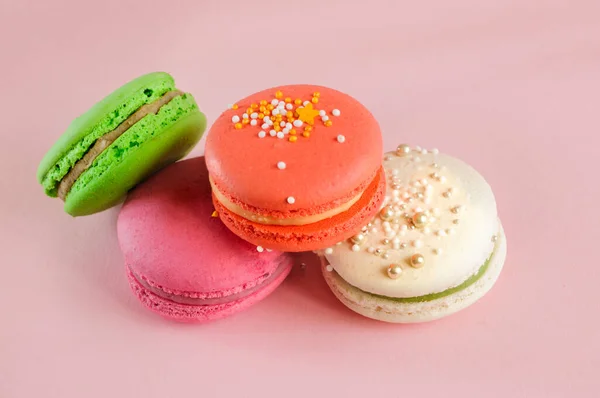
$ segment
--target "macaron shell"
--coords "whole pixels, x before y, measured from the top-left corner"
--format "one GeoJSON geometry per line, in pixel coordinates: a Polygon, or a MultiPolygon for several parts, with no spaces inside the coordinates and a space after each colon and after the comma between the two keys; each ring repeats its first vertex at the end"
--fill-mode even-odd
{"type": "Polygon", "coordinates": [[[79,178],[75,183],[66,198],[64,207],[66,212],[73,216],[83,216],[105,210],[123,201],[128,191],[145,178],[166,166],[180,159],[190,152],[202,136],[206,123],[205,115],[196,110],[182,117],[175,122],[157,131],[152,136],[142,135],[138,138],[132,137],[132,132],[128,131],[116,140],[111,146],[101,153],[91,166],[79,178]],[[107,159],[112,156],[111,151],[122,152],[126,153],[114,159],[107,159]],[[99,169],[95,168],[103,158],[107,158],[104,163],[107,168],[99,169]]]}
{"type": "Polygon", "coordinates": [[[435,222],[426,225],[427,233],[424,228],[406,229],[406,222],[401,220],[405,229],[391,230],[392,236],[388,234],[378,216],[372,223],[376,231],[367,233],[359,251],[353,251],[351,241],[336,247],[324,256],[341,277],[351,285],[367,292],[389,297],[415,297],[443,291],[450,287],[458,285],[476,272],[489,256],[494,246],[491,238],[498,232],[499,224],[495,199],[491,187],[477,171],[459,159],[443,154],[417,154],[409,156],[398,156],[393,152],[386,153],[384,162],[388,186],[384,205],[393,204],[392,200],[397,197],[402,200],[403,190],[424,191],[424,184],[412,184],[411,179],[415,181],[430,180],[426,183],[431,189],[429,204],[417,199],[407,204],[407,208],[402,211],[412,217],[421,206],[423,210],[439,209],[435,222]],[[408,264],[410,256],[418,253],[424,256],[425,264],[422,268],[413,268],[408,264]],[[391,280],[386,273],[390,264],[399,264],[403,270],[399,278],[391,280]],[[403,188],[395,192],[391,187],[393,178],[399,179],[403,188]],[[388,254],[385,258],[368,250],[381,248],[388,254]],[[391,241],[396,239],[399,244],[404,243],[407,247],[393,249],[391,241]],[[454,191],[450,197],[443,196],[451,187],[454,191]],[[441,182],[430,176],[438,172],[441,182]],[[451,210],[460,205],[462,209],[456,213],[451,210]],[[386,238],[391,242],[387,245],[380,243],[386,238]]]}
{"type": "Polygon", "coordinates": [[[127,269],[128,280],[131,288],[134,294],[146,308],[167,319],[187,323],[198,323],[212,321],[224,318],[230,316],[247,309],[265,298],[273,292],[285,279],[291,270],[291,261],[290,266],[269,283],[259,290],[250,295],[234,301],[222,304],[214,305],[188,305],[173,302],[156,295],[147,289],[138,282],[129,269],[127,269]]]}
{"type": "Polygon", "coordinates": [[[360,199],[348,210],[335,216],[316,223],[299,226],[287,226],[265,225],[252,222],[231,212],[222,205],[213,197],[213,202],[223,223],[236,234],[245,240],[256,245],[289,252],[297,252],[323,249],[349,238],[359,231],[362,226],[368,222],[379,209],[384,196],[385,186],[385,180],[382,168],[360,199]]]}
{"type": "Polygon", "coordinates": [[[292,85],[271,88],[252,95],[239,101],[237,110],[231,109],[225,111],[214,123],[207,135],[205,154],[211,176],[219,190],[238,204],[268,211],[289,212],[300,215],[322,211],[324,207],[334,208],[347,201],[359,186],[367,184],[381,166],[382,140],[379,125],[371,113],[355,99],[341,92],[325,87],[310,85],[292,85]],[[266,137],[260,139],[257,134],[262,130],[260,121],[255,127],[246,123],[242,129],[236,129],[231,119],[235,116],[242,118],[246,108],[263,100],[272,101],[277,91],[283,91],[283,98],[311,100],[314,92],[320,92],[319,102],[313,106],[317,109],[324,110],[332,123],[332,127],[326,127],[317,115],[309,138],[302,136],[303,127],[297,127],[297,142],[289,142],[290,134],[281,139],[270,136],[268,129],[266,137]],[[284,162],[287,166],[283,170],[277,167],[278,162],[284,162]],[[337,135],[343,135],[346,140],[342,143],[338,142],[337,135]],[[341,110],[339,116],[332,116],[333,109],[341,110]],[[291,204],[286,201],[287,197],[294,197],[295,202],[291,204]]]}
{"type": "MultiPolygon", "coordinates": [[[[118,218],[117,227],[119,242],[127,267],[150,285],[170,293],[189,296],[200,299],[225,298],[257,286],[278,270],[287,255],[274,251],[258,252],[256,247],[240,239],[227,229],[217,217],[213,217],[210,186],[204,158],[198,157],[173,164],[152,177],[132,191],[122,208],[118,218]]],[[[153,301],[163,301],[146,292],[144,297],[151,296],[153,301]]],[[[292,265],[284,261],[283,266],[288,267],[292,265]]],[[[197,309],[191,312],[202,314],[197,309]]],[[[263,296],[258,291],[258,298],[263,296]]]]}
{"type": "Polygon", "coordinates": [[[429,301],[409,303],[403,303],[371,295],[349,284],[335,272],[328,271],[326,261],[322,260],[322,271],[326,282],[334,294],[346,307],[359,314],[372,319],[393,323],[413,323],[433,321],[455,313],[472,305],[489,291],[498,279],[506,259],[507,247],[506,238],[501,224],[495,251],[491,259],[487,270],[483,276],[473,284],[466,288],[450,295],[429,301]]]}

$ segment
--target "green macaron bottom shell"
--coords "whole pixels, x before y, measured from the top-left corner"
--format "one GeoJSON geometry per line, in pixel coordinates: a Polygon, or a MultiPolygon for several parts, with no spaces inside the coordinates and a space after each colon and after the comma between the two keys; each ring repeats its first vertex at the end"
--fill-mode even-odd
{"type": "Polygon", "coordinates": [[[152,174],[187,155],[198,142],[202,136],[206,127],[206,118],[199,110],[195,101],[191,94],[182,94],[161,107],[157,113],[147,115],[132,126],[94,159],[90,167],[80,175],[71,188],[65,200],[64,210],[72,216],[84,216],[102,211],[121,203],[130,189],[152,174]]]}
{"type": "Polygon", "coordinates": [[[126,84],[96,104],[84,114],[73,121],[64,133],[40,163],[37,174],[38,180],[42,185],[46,194],[51,197],[56,197],[58,185],[62,179],[100,137],[115,129],[132,114],[142,106],[156,101],[166,93],[175,89],[175,83],[171,76],[162,72],[157,72],[142,76],[126,84]]]}
{"type": "MultiPolygon", "coordinates": [[[[450,288],[442,291],[421,296],[405,297],[400,298],[385,296],[367,292],[351,285],[355,289],[371,297],[398,303],[415,303],[432,301],[452,295],[465,289],[476,283],[487,271],[497,249],[497,244],[481,267],[472,275],[459,285],[450,288]]],[[[330,272],[335,272],[334,270],[330,272]]]]}

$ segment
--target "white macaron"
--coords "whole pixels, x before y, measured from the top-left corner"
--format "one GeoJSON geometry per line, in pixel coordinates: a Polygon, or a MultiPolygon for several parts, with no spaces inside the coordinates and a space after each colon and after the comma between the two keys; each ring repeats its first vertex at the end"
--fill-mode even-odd
{"type": "Polygon", "coordinates": [[[404,323],[431,321],[449,315],[474,303],[490,289],[500,274],[506,255],[506,239],[498,216],[495,198],[491,188],[480,174],[464,162],[450,156],[401,144],[396,151],[384,154],[384,161],[387,183],[386,197],[379,214],[354,237],[323,251],[322,266],[326,281],[337,298],[349,308],[362,315],[382,321],[404,323]]]}

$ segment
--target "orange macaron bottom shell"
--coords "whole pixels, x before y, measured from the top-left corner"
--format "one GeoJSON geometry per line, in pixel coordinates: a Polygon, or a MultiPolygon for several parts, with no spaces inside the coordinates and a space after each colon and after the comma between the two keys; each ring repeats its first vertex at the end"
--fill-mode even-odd
{"type": "Polygon", "coordinates": [[[217,200],[213,193],[213,203],[222,221],[230,230],[243,239],[255,245],[274,250],[290,252],[298,252],[324,249],[353,236],[374,216],[379,209],[384,199],[386,185],[385,172],[382,167],[357,202],[346,211],[315,223],[303,225],[291,225],[287,226],[259,224],[242,217],[230,211],[217,200]]]}

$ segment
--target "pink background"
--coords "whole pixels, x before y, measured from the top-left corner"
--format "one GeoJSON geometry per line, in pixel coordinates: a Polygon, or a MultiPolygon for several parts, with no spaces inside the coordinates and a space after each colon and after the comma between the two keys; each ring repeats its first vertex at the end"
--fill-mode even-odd
{"type": "MultiPolygon", "coordinates": [[[[533,397],[598,397],[600,363],[598,261],[592,254],[599,246],[599,196],[600,8],[599,1],[469,0],[445,1],[341,0],[161,2],[160,10],[143,1],[104,0],[95,2],[65,1],[5,1],[0,7],[0,67],[2,72],[0,170],[0,222],[2,285],[0,292],[0,397],[101,397],[250,396],[279,397],[330,396],[385,397],[390,396],[533,397]],[[35,179],[36,165],[71,119],[123,82],[154,69],[172,72],[181,88],[193,92],[211,121],[233,100],[269,86],[298,82],[324,84],[349,93],[371,108],[383,127],[387,151],[402,142],[436,148],[461,157],[480,170],[494,188],[509,241],[509,255],[503,275],[491,293],[470,309],[439,322],[414,326],[388,325],[364,319],[343,308],[328,291],[310,255],[307,269],[297,267],[282,287],[262,303],[237,316],[213,324],[190,326],[168,323],[143,310],[129,292],[115,234],[116,209],[87,218],[73,219],[64,214],[59,201],[45,198],[35,179]]],[[[204,140],[193,153],[202,154],[204,140]]]]}

